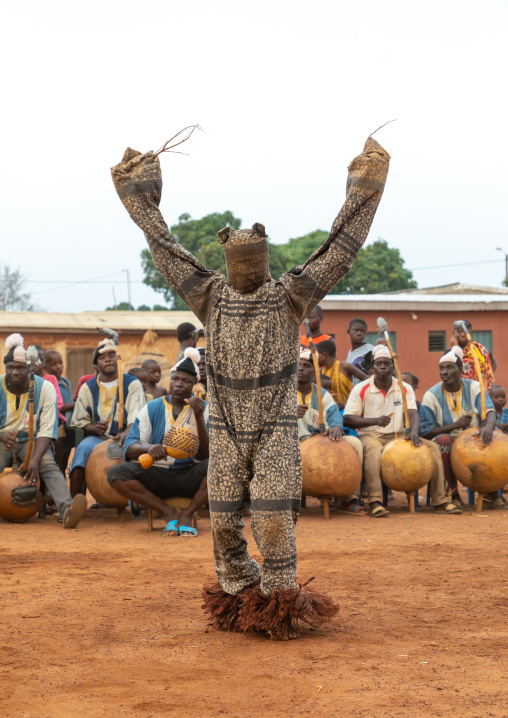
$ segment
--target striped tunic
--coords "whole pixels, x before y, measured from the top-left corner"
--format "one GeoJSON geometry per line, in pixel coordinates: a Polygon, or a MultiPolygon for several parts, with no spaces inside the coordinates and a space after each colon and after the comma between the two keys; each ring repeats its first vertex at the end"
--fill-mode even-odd
{"type": "MultiPolygon", "coordinates": [[[[34,439],[43,437],[57,439],[58,425],[58,414],[56,393],[52,384],[35,374],[34,379],[34,439]]],[[[28,391],[19,397],[8,391],[6,383],[6,375],[1,375],[0,380],[0,431],[17,431],[16,441],[23,442],[28,441],[29,417],[28,391]]]]}

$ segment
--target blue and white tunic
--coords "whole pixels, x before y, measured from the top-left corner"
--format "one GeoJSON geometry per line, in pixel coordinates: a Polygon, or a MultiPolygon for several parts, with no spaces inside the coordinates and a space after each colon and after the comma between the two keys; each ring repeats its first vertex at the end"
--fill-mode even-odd
{"type": "MultiPolygon", "coordinates": [[[[194,413],[190,406],[186,406],[175,419],[169,395],[151,401],[140,411],[134,422],[129,434],[124,443],[124,453],[134,443],[161,444],[165,434],[174,426],[183,427],[189,430],[197,436],[197,425],[194,413]]],[[[156,461],[153,465],[158,467],[172,469],[185,469],[199,461],[191,457],[184,459],[176,459],[168,455],[167,460],[156,461]]],[[[205,402],[204,417],[205,422],[208,428],[208,403],[205,402]]]]}
{"type": "MultiPolygon", "coordinates": [[[[81,387],[70,423],[72,427],[83,428],[89,424],[95,424],[101,421],[111,421],[103,438],[112,438],[118,435],[119,404],[118,397],[118,380],[106,383],[101,383],[98,376],[89,380],[81,387]]],[[[123,428],[133,423],[138,413],[147,403],[141,382],[136,378],[128,374],[123,374],[124,405],[123,428]]]]}
{"type": "MultiPolygon", "coordinates": [[[[463,415],[472,415],[471,427],[479,427],[481,420],[481,396],[480,385],[476,380],[462,379],[462,388],[455,394],[451,394],[445,391],[442,381],[435,385],[426,392],[419,410],[420,422],[420,435],[424,438],[433,428],[455,423],[463,415]]],[[[484,391],[487,413],[495,410],[488,393],[484,391]]],[[[458,435],[461,431],[457,429],[449,434],[453,437],[458,435]]]]}
{"type": "MultiPolygon", "coordinates": [[[[36,375],[34,375],[34,439],[45,437],[56,440],[58,429],[58,415],[56,391],[51,383],[36,375]]],[[[18,396],[8,391],[6,383],[6,375],[1,375],[0,380],[0,431],[17,431],[16,441],[23,442],[28,441],[29,415],[28,392],[18,396]]]]}

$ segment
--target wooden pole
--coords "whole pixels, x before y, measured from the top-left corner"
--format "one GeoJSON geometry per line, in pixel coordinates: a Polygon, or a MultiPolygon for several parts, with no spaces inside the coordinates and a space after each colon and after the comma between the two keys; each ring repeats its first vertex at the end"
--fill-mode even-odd
{"type": "Polygon", "coordinates": [[[409,435],[410,429],[409,419],[406,394],[403,384],[398,362],[398,358],[391,344],[389,333],[386,329],[384,335],[388,347],[393,361],[402,398],[404,416],[406,435],[409,435]]]}
{"type": "Polygon", "coordinates": [[[34,440],[34,387],[35,383],[34,376],[34,361],[38,361],[38,353],[34,346],[27,349],[26,354],[27,362],[29,365],[29,388],[28,392],[29,414],[29,431],[27,453],[23,464],[22,471],[26,472],[32,455],[34,440]]]}
{"type": "Polygon", "coordinates": [[[318,399],[319,430],[319,434],[326,434],[326,429],[324,419],[320,373],[319,364],[316,347],[313,342],[308,321],[309,320],[305,320],[304,323],[308,340],[309,340],[309,348],[311,352],[315,371],[318,399]]]}
{"type": "Polygon", "coordinates": [[[478,351],[464,322],[461,322],[463,329],[468,341],[468,345],[470,348],[478,381],[480,385],[481,397],[481,421],[484,422],[486,418],[486,405],[483,376],[478,358],[478,351]]]}

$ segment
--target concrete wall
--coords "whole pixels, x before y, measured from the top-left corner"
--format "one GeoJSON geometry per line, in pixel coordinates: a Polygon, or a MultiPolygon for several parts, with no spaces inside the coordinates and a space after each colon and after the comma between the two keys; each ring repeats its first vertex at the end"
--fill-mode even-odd
{"type": "Polygon", "coordinates": [[[498,368],[495,374],[496,382],[508,388],[508,363],[505,359],[508,351],[508,338],[506,334],[508,311],[490,311],[470,312],[464,317],[451,312],[423,311],[417,309],[414,313],[406,310],[386,312],[366,311],[324,310],[324,317],[321,327],[325,333],[335,333],[338,358],[344,361],[350,348],[350,342],[346,331],[351,319],[360,316],[367,322],[369,332],[376,332],[376,322],[380,313],[388,321],[391,330],[397,332],[397,350],[401,371],[411,371],[419,377],[421,387],[417,392],[417,398],[422,399],[424,391],[439,382],[438,362],[441,352],[428,352],[428,331],[446,331],[449,338],[452,334],[452,326],[454,321],[460,318],[465,318],[472,322],[473,330],[491,330],[493,334],[493,351],[498,363],[498,368]]]}

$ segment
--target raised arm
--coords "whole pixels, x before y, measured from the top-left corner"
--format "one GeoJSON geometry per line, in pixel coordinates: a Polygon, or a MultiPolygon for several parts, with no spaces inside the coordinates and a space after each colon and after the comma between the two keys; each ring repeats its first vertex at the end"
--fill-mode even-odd
{"type": "Polygon", "coordinates": [[[364,151],[352,161],[349,167],[345,201],[332,226],[329,237],[312,255],[303,266],[295,267],[281,277],[281,282],[286,290],[292,311],[297,319],[301,321],[330,290],[351,267],[368,234],[383,192],[389,165],[389,154],[370,136],[365,143],[364,151]]]}
{"type": "Polygon", "coordinates": [[[162,190],[162,178],[159,160],[151,151],[144,154],[129,148],[125,151],[122,161],[111,169],[112,178],[117,192],[131,218],[145,234],[155,265],[166,281],[203,323],[206,321],[213,298],[220,289],[223,282],[222,275],[208,270],[189,252],[176,242],[169,230],[159,209],[162,190]]]}

